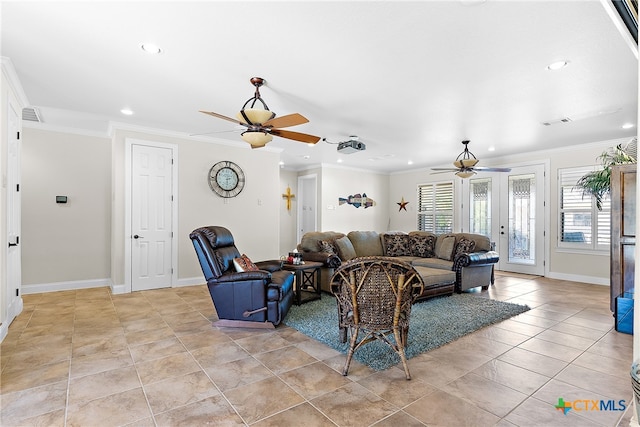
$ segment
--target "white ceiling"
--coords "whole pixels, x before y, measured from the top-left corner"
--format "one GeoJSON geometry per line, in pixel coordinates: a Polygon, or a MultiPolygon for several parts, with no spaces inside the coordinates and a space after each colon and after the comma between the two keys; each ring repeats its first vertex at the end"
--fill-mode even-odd
{"type": "Polygon", "coordinates": [[[357,134],[368,150],[347,155],[337,153],[336,146],[321,142],[314,146],[276,137],[268,147],[281,149],[285,166],[297,169],[313,165],[334,164],[342,157],[342,165],[388,172],[449,164],[462,149],[461,140],[471,139],[470,150],[481,160],[513,153],[634,136],[637,128],[622,130],[624,122],[636,125],[638,102],[638,65],[636,56],[600,1],[418,1],[288,2],[283,1],[115,2],[2,1],[1,6],[1,54],[12,62],[31,106],[39,108],[45,126],[107,132],[110,121],[171,131],[186,135],[213,132],[206,139],[227,140],[245,148],[235,124],[198,113],[202,109],[233,116],[255,90],[248,80],[255,75],[268,80],[261,93],[269,108],[280,116],[298,111],[311,122],[287,129],[313,134],[337,143],[357,134]],[[142,42],[156,42],[164,52],[153,57],[139,49],[142,42]],[[561,71],[548,71],[544,67],[557,60],[569,60],[569,65],[561,71]],[[566,117],[574,121],[545,126],[540,123],[566,117]],[[126,106],[136,113],[128,117],[119,113],[126,106]]]}

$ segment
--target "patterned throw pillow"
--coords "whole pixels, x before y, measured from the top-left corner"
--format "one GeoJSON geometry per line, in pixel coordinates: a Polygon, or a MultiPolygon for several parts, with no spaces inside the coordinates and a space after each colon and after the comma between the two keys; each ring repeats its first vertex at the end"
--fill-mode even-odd
{"type": "Polygon", "coordinates": [[[322,240],[318,242],[320,252],[325,252],[332,255],[336,255],[337,251],[333,243],[329,241],[322,240]]]}
{"type": "Polygon", "coordinates": [[[411,256],[410,242],[409,235],[405,234],[384,234],[383,238],[384,240],[384,248],[386,256],[411,256]]]}
{"type": "Polygon", "coordinates": [[[233,260],[233,263],[235,267],[237,272],[251,271],[255,271],[260,269],[249,259],[249,257],[242,253],[242,256],[233,260]]]}
{"type": "Polygon", "coordinates": [[[436,236],[410,235],[410,241],[411,255],[426,258],[430,258],[435,256],[435,248],[436,236]]]}
{"type": "Polygon", "coordinates": [[[458,242],[456,245],[454,253],[454,257],[456,257],[461,254],[474,252],[475,246],[475,241],[462,237],[458,242]]]}

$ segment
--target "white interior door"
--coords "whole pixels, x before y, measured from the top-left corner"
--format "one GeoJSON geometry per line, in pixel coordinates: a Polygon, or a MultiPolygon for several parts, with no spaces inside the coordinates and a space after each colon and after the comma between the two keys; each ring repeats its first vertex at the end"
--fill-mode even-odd
{"type": "Polygon", "coordinates": [[[20,165],[20,156],[21,152],[19,119],[18,112],[11,103],[9,103],[8,122],[8,147],[7,170],[7,261],[7,304],[11,306],[13,301],[18,298],[21,285],[21,248],[20,244],[21,222],[20,165]]]}
{"type": "Polygon", "coordinates": [[[528,166],[516,167],[509,173],[500,174],[500,190],[499,243],[500,260],[497,268],[506,271],[538,275],[544,275],[545,269],[545,211],[544,164],[528,166]]]}
{"type": "Polygon", "coordinates": [[[173,232],[172,227],[173,179],[172,150],[168,148],[133,144],[131,158],[132,162],[131,169],[131,277],[132,291],[160,288],[172,286],[172,246],[173,232]]]}

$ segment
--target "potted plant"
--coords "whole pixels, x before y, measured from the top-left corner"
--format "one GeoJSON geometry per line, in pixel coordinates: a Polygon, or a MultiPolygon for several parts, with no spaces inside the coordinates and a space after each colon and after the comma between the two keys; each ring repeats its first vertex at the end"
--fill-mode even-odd
{"type": "Polygon", "coordinates": [[[588,173],[578,180],[576,186],[582,189],[584,195],[595,196],[597,209],[602,211],[602,202],[604,198],[610,192],[610,186],[611,168],[615,165],[631,163],[636,163],[636,156],[632,155],[629,146],[638,142],[634,139],[624,147],[620,144],[603,152],[598,158],[602,165],[602,169],[588,173]]]}

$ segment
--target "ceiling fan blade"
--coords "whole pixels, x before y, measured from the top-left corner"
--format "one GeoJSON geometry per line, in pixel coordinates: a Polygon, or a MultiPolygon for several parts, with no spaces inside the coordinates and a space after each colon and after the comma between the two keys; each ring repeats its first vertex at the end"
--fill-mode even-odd
{"type": "Polygon", "coordinates": [[[320,139],[320,137],[302,133],[285,130],[279,129],[270,129],[269,132],[270,134],[281,137],[306,143],[311,143],[316,144],[320,139]]]}
{"type": "Polygon", "coordinates": [[[438,171],[459,171],[459,169],[457,168],[431,168],[431,170],[438,171]]]}
{"type": "Polygon", "coordinates": [[[288,127],[303,124],[309,122],[309,120],[300,114],[298,113],[291,114],[271,119],[262,124],[264,126],[268,126],[276,128],[288,127]]]}
{"type": "Polygon", "coordinates": [[[236,119],[225,116],[214,112],[210,112],[201,110],[198,110],[202,113],[206,114],[225,120],[233,122],[240,125],[247,126],[245,123],[241,122],[236,119]]]}
{"type": "Polygon", "coordinates": [[[511,168],[501,168],[483,167],[475,167],[470,169],[472,169],[475,171],[494,172],[510,172],[511,170],[511,168]]]}

